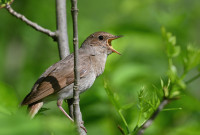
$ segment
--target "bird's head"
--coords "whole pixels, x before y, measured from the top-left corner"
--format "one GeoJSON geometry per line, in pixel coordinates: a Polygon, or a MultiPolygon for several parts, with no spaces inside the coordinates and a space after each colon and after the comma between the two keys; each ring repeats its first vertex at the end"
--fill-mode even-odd
{"type": "Polygon", "coordinates": [[[107,53],[107,55],[111,54],[113,52],[119,54],[121,54],[113,48],[111,44],[112,40],[122,37],[123,36],[117,36],[110,34],[106,32],[96,32],[92,34],[84,41],[85,42],[81,45],[84,46],[89,46],[94,49],[96,53],[107,53]]]}

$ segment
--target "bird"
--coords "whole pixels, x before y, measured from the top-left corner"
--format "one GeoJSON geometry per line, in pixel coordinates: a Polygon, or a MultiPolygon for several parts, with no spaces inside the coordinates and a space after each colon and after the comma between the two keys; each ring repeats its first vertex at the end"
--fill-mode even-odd
{"type": "MultiPolygon", "coordinates": [[[[54,64],[48,68],[46,70],[39,78],[35,83],[32,88],[29,94],[25,97],[21,103],[21,106],[27,105],[28,107],[30,117],[33,118],[38,112],[45,103],[52,101],[57,100],[57,106],[72,122],[73,120],[66,112],[62,107],[63,100],[74,98],[73,97],[74,73],[74,53],[70,54],[63,59],[54,64]]],[[[110,42],[123,36],[116,36],[106,32],[95,32],[86,38],[86,39],[78,50],[79,56],[79,65],[78,69],[80,76],[79,87],[80,93],[84,92],[92,86],[98,76],[102,74],[104,71],[107,58],[110,54],[114,53],[121,54],[112,47],[110,42]]]]}

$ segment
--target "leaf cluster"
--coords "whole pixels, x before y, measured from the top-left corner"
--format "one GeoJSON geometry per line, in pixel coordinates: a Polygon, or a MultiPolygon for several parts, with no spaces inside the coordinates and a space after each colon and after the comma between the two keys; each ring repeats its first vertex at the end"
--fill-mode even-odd
{"type": "MultiPolygon", "coordinates": [[[[107,94],[119,115],[123,122],[126,128],[126,130],[120,127],[120,131],[124,134],[137,134],[139,131],[143,126],[157,111],[161,102],[165,100],[171,101],[175,99],[179,99],[182,93],[186,88],[188,83],[192,82],[200,76],[200,73],[197,75],[193,77],[188,81],[184,81],[188,73],[195,68],[198,68],[200,64],[200,49],[196,48],[192,45],[188,45],[186,50],[184,52],[178,44],[177,46],[176,37],[171,33],[166,31],[164,27],[161,30],[164,43],[165,51],[167,57],[168,63],[168,68],[165,75],[164,76],[165,79],[160,79],[160,84],[159,86],[153,85],[154,86],[150,89],[146,89],[143,87],[138,93],[138,105],[139,113],[137,121],[135,126],[133,130],[131,131],[126,120],[125,121],[125,117],[122,113],[122,110],[125,111],[118,101],[119,101],[119,97],[110,86],[109,87],[107,81],[104,81],[104,86],[107,93],[107,94]],[[174,61],[174,59],[178,58],[178,57],[183,61],[181,67],[183,70],[178,69],[174,61]]],[[[181,106],[176,108],[172,108],[162,109],[166,111],[177,110],[181,110],[181,106]]],[[[198,69],[199,73],[200,69],[198,69]]]]}
{"type": "Polygon", "coordinates": [[[6,7],[7,3],[9,5],[13,3],[14,0],[0,0],[0,8],[2,8],[6,7]]]}

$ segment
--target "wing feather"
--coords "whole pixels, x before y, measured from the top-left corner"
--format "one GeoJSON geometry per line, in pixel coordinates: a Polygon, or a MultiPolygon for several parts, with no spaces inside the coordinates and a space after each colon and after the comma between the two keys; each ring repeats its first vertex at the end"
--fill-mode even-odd
{"type": "MultiPolygon", "coordinates": [[[[40,77],[36,82],[33,87],[31,92],[26,96],[22,103],[22,105],[32,104],[33,103],[39,101],[48,96],[58,92],[59,91],[63,88],[73,83],[74,81],[74,64],[73,55],[69,55],[69,56],[55,64],[46,70],[40,77]]],[[[91,65],[89,56],[83,56],[81,60],[79,65],[80,77],[85,77],[85,75],[86,75],[88,71],[89,73],[90,63],[91,65]]]]}

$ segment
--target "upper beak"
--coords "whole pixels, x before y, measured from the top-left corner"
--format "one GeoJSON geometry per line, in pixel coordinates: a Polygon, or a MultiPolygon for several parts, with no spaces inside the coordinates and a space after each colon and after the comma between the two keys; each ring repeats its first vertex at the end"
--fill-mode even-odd
{"type": "Polygon", "coordinates": [[[122,55],[112,47],[111,42],[113,40],[117,39],[124,36],[121,35],[119,36],[115,36],[111,38],[109,38],[107,42],[108,42],[108,47],[114,52],[120,55],[122,55]]]}

